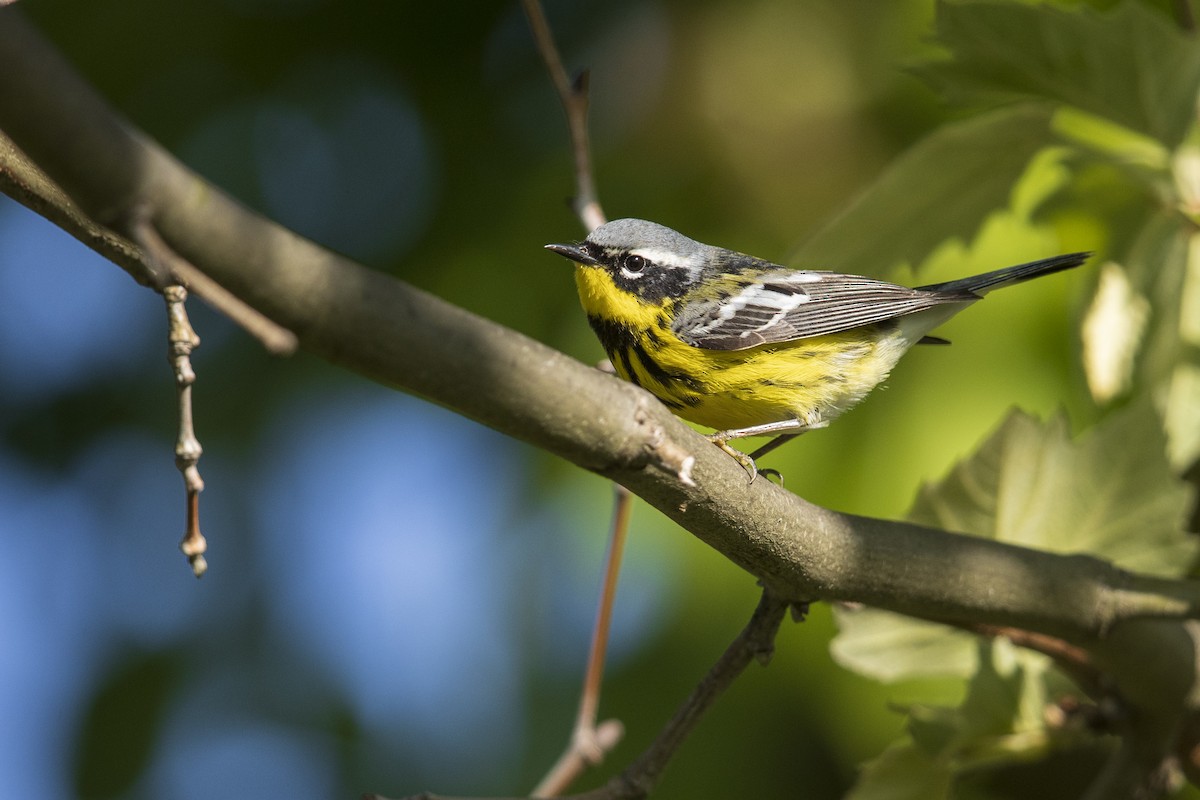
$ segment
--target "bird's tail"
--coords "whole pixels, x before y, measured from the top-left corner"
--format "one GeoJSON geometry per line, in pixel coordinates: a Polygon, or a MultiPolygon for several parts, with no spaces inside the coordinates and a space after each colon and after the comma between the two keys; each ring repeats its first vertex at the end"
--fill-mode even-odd
{"type": "Polygon", "coordinates": [[[1087,260],[1092,254],[1088,252],[1079,252],[1051,257],[953,281],[919,287],[923,290],[944,293],[957,293],[968,292],[979,296],[991,290],[1079,266],[1087,260]]]}

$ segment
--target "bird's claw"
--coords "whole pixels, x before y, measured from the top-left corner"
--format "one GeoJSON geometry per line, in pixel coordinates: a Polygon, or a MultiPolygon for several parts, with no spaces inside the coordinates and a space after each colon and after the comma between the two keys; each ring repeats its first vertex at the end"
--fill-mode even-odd
{"type": "Polygon", "coordinates": [[[777,479],[779,487],[783,487],[784,483],[784,477],[778,470],[771,468],[758,469],[758,473],[769,479],[773,476],[777,479]]]}
{"type": "MultiPolygon", "coordinates": [[[[749,484],[753,484],[759,472],[755,462],[750,456],[734,448],[728,444],[728,441],[719,434],[710,434],[707,438],[714,444],[732,457],[746,470],[749,475],[749,484]]],[[[775,472],[776,476],[779,474],[773,470],[763,472],[775,472]]]]}

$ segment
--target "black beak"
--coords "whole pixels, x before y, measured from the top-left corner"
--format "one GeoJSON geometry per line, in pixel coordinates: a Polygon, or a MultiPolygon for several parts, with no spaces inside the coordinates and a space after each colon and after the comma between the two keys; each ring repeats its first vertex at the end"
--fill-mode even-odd
{"type": "Polygon", "coordinates": [[[579,264],[588,265],[596,265],[598,261],[578,246],[574,245],[560,244],[547,244],[544,248],[571,260],[579,264]]]}

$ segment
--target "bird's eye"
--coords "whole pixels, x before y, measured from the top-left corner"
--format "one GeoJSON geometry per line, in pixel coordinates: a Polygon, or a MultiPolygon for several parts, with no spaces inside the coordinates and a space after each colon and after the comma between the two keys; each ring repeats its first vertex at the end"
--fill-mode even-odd
{"type": "Polygon", "coordinates": [[[623,266],[624,270],[630,273],[637,274],[643,272],[647,265],[647,260],[642,256],[634,254],[630,254],[624,259],[623,266]]]}

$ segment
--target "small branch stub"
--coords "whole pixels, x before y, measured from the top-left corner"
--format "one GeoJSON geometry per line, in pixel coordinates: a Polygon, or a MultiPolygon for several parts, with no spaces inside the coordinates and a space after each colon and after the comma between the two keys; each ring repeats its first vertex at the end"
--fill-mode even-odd
{"type": "Polygon", "coordinates": [[[197,466],[203,451],[194,429],[191,389],[196,377],[190,361],[191,352],[200,345],[200,340],[191,325],[186,310],[187,289],[179,285],[170,285],[163,288],[163,295],[167,306],[169,327],[168,336],[168,359],[172,366],[176,384],[179,406],[179,431],[175,451],[175,464],[183,476],[187,497],[187,511],[186,532],[180,544],[181,551],[187,556],[196,577],[201,577],[208,568],[204,555],[208,546],[199,526],[199,495],[205,487],[197,466]]]}

